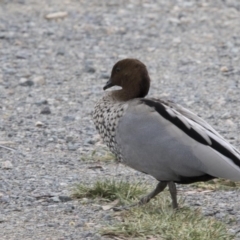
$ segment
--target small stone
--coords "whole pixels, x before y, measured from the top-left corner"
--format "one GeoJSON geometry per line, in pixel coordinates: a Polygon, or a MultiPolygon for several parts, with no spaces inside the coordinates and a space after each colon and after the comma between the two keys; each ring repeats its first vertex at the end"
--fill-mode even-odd
{"type": "Polygon", "coordinates": [[[64,11],[65,12],[57,12],[48,14],[44,17],[48,20],[49,20],[61,18],[65,18],[68,14],[68,13],[64,11]]]}
{"type": "Polygon", "coordinates": [[[72,151],[76,151],[78,149],[78,145],[70,143],[68,143],[68,150],[72,151]]]}
{"type": "Polygon", "coordinates": [[[61,202],[65,202],[73,200],[72,199],[72,198],[68,196],[59,196],[59,200],[60,198],[61,202]]]}
{"type": "Polygon", "coordinates": [[[37,106],[44,105],[48,104],[48,101],[46,100],[42,100],[38,102],[35,102],[35,103],[37,106]]]}
{"type": "Polygon", "coordinates": [[[85,71],[88,73],[95,73],[96,71],[94,67],[88,65],[86,66],[85,67],[85,71]]]}
{"type": "Polygon", "coordinates": [[[109,79],[110,77],[111,76],[107,73],[102,73],[100,77],[100,78],[105,79],[109,79]]]}
{"type": "Polygon", "coordinates": [[[44,125],[41,121],[37,121],[35,124],[36,127],[42,127],[44,125]]]}
{"type": "Polygon", "coordinates": [[[21,78],[19,81],[19,85],[22,86],[30,86],[34,85],[34,82],[31,80],[29,80],[25,78],[21,78]]]}
{"type": "Polygon", "coordinates": [[[0,203],[9,203],[10,201],[9,197],[7,196],[2,196],[0,199],[0,203]]]}
{"type": "Polygon", "coordinates": [[[226,126],[227,124],[230,128],[231,127],[235,125],[233,121],[229,119],[226,120],[226,126]]]}
{"type": "Polygon", "coordinates": [[[63,119],[63,121],[67,121],[68,122],[76,120],[75,119],[75,117],[73,116],[64,116],[63,119]]]}
{"type": "Polygon", "coordinates": [[[45,85],[46,83],[46,81],[43,76],[36,76],[33,78],[33,82],[39,85],[45,85]]]}
{"type": "Polygon", "coordinates": [[[0,215],[0,223],[6,222],[6,218],[4,216],[0,215]]]}
{"type": "Polygon", "coordinates": [[[51,200],[54,202],[60,202],[60,200],[58,196],[54,196],[56,197],[52,197],[51,200]]]}
{"type": "Polygon", "coordinates": [[[66,142],[69,143],[69,142],[73,142],[73,140],[74,140],[72,136],[67,136],[66,138],[66,142]]]}
{"type": "Polygon", "coordinates": [[[2,162],[2,166],[1,164],[2,169],[12,169],[13,167],[12,163],[9,161],[6,161],[2,162]]]}
{"type": "Polygon", "coordinates": [[[93,236],[93,233],[91,232],[83,232],[82,235],[83,239],[85,239],[93,236]]]}
{"type": "Polygon", "coordinates": [[[43,108],[40,113],[43,114],[51,114],[51,111],[49,107],[47,106],[43,108]]]}
{"type": "Polygon", "coordinates": [[[222,66],[220,69],[221,72],[228,72],[229,70],[226,66],[222,66]]]}
{"type": "Polygon", "coordinates": [[[54,223],[48,223],[47,226],[50,227],[56,227],[56,224],[54,223]]]}
{"type": "Polygon", "coordinates": [[[65,50],[64,49],[60,49],[57,51],[57,55],[64,56],[65,54],[65,50]]]}
{"type": "Polygon", "coordinates": [[[73,205],[67,205],[65,208],[64,212],[67,213],[72,213],[75,208],[73,205]]]}

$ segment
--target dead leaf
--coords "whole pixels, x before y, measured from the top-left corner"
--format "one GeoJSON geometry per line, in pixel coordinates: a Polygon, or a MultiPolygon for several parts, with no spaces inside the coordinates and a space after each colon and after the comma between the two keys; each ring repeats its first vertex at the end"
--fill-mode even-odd
{"type": "Polygon", "coordinates": [[[215,191],[213,190],[205,190],[201,191],[201,193],[207,193],[215,191]]]}
{"type": "Polygon", "coordinates": [[[118,202],[119,204],[119,199],[117,199],[107,205],[102,206],[102,208],[104,211],[109,210],[116,206],[117,206],[118,202]]]}

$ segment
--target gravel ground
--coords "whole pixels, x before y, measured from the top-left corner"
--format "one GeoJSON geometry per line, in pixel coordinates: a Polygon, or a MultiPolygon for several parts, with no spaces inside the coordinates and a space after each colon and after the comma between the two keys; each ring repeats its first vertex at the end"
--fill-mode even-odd
{"type": "MultiPolygon", "coordinates": [[[[94,0],[41,0],[1,0],[0,5],[0,144],[15,149],[16,151],[0,148],[0,239],[88,239],[104,239],[95,232],[104,222],[111,221],[111,214],[88,201],[84,205],[76,201],[69,201],[70,190],[74,183],[89,183],[106,176],[118,179],[146,179],[153,182],[151,178],[123,166],[101,163],[102,169],[91,169],[97,163],[81,161],[81,156],[86,153],[102,146],[90,117],[94,104],[103,94],[102,87],[107,80],[113,65],[117,60],[127,57],[138,58],[147,65],[152,81],[152,88],[149,95],[167,97],[197,112],[209,122],[235,146],[240,147],[240,106],[239,102],[240,66],[240,2],[236,0],[215,1],[159,0],[104,1],[94,0]],[[58,17],[47,14],[59,12],[65,12],[58,17]]],[[[202,208],[204,214],[223,220],[233,218],[233,222],[229,221],[229,231],[239,233],[236,239],[240,239],[240,191],[198,193],[190,188],[179,186],[181,196],[186,198],[186,204],[202,208]]]]}

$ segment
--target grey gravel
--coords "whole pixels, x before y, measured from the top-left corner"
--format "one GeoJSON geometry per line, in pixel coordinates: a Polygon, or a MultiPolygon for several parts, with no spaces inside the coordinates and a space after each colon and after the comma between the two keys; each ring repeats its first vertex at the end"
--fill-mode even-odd
{"type": "MultiPolygon", "coordinates": [[[[154,186],[157,182],[150,177],[114,163],[101,163],[102,169],[94,169],[96,162],[80,160],[95,149],[100,154],[105,154],[104,149],[91,120],[90,114],[95,103],[103,94],[102,88],[110,75],[111,68],[116,61],[126,57],[138,58],[147,65],[152,81],[151,96],[169,98],[198,113],[210,123],[235,146],[240,147],[240,106],[239,102],[240,90],[240,23],[239,18],[240,2],[236,0],[215,1],[181,0],[175,1],[155,0],[104,1],[94,0],[70,1],[46,0],[40,1],[32,0],[4,1],[0,3],[0,144],[9,148],[0,148],[0,167],[3,162],[11,161],[12,169],[0,168],[0,217],[1,239],[106,239],[97,233],[100,227],[110,220],[111,211],[103,211],[100,207],[94,206],[94,201],[86,199],[81,201],[70,200],[71,188],[76,183],[90,184],[99,179],[112,178],[132,181],[139,180],[146,181],[154,186]],[[64,17],[47,20],[45,15],[65,11],[64,17]],[[47,106],[49,115],[40,113],[47,106]]],[[[239,232],[240,218],[240,191],[198,192],[188,186],[178,186],[180,198],[185,199],[185,204],[195,208],[200,208],[205,216],[212,216],[227,223],[230,232],[239,232]]],[[[240,233],[235,238],[240,239],[240,233]]]]}
{"type": "Polygon", "coordinates": [[[47,106],[43,108],[40,113],[43,114],[51,114],[51,111],[49,107],[47,106]]]}

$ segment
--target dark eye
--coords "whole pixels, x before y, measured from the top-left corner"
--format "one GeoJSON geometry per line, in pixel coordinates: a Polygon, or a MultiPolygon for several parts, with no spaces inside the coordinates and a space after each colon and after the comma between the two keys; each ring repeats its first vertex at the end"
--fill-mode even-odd
{"type": "Polygon", "coordinates": [[[116,67],[116,72],[119,72],[120,70],[119,66],[117,69],[116,67]]]}

